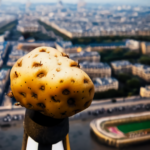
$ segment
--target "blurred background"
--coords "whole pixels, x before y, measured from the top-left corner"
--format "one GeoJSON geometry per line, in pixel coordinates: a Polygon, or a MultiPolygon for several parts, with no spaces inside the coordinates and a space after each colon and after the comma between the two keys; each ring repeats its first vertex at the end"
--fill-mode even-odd
{"type": "MultiPolygon", "coordinates": [[[[131,141],[131,145],[126,144],[129,150],[149,150],[150,148],[150,69],[150,0],[107,0],[103,1],[99,0],[41,0],[4,0],[0,0],[0,150],[21,150],[23,135],[23,121],[25,112],[24,108],[13,105],[17,101],[13,98],[10,98],[6,95],[10,89],[10,71],[15,62],[20,58],[35,48],[41,46],[46,46],[53,47],[60,51],[68,54],[70,58],[78,62],[83,70],[90,76],[95,86],[95,95],[92,103],[90,107],[82,112],[70,117],[70,142],[72,150],[100,150],[116,150],[116,143],[111,142],[112,139],[127,139],[131,141]],[[98,131],[99,124],[95,125],[97,120],[117,120],[111,116],[119,118],[123,117],[127,120],[122,123],[121,121],[107,126],[98,131]],[[96,119],[94,123],[90,126],[91,121],[96,119]],[[141,119],[143,115],[147,118],[144,120],[141,119]],[[95,134],[96,129],[99,135],[95,134]],[[101,136],[102,132],[104,137],[101,136]]],[[[123,145],[120,149],[126,149],[123,145]]]]}

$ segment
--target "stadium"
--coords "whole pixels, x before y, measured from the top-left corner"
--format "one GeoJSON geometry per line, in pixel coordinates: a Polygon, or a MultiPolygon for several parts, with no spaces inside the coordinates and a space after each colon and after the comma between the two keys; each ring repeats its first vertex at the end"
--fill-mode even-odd
{"type": "Polygon", "coordinates": [[[150,113],[147,112],[145,113],[132,114],[116,116],[111,117],[107,117],[94,120],[90,123],[90,126],[92,130],[98,139],[102,142],[107,144],[108,145],[113,146],[118,148],[127,146],[139,143],[145,142],[150,140],[150,113]]]}

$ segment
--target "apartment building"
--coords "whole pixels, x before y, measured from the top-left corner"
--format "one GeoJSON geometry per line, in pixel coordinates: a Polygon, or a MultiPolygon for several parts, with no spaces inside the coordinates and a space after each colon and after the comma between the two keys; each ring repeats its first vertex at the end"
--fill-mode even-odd
{"type": "Polygon", "coordinates": [[[93,79],[93,81],[95,88],[95,92],[102,92],[107,91],[111,89],[118,90],[119,86],[119,83],[117,79],[110,77],[108,78],[97,78],[93,79]]]}
{"type": "Polygon", "coordinates": [[[132,70],[132,74],[135,75],[139,76],[139,77],[148,82],[150,82],[150,66],[145,65],[137,63],[133,65],[132,70]]]}
{"type": "Polygon", "coordinates": [[[142,54],[150,54],[150,42],[141,42],[141,48],[142,54]]]}
{"type": "Polygon", "coordinates": [[[150,97],[150,86],[144,86],[146,87],[141,87],[140,90],[140,96],[143,97],[150,97]]]}
{"type": "Polygon", "coordinates": [[[114,73],[114,74],[123,73],[132,73],[132,65],[129,61],[125,60],[121,60],[119,61],[115,61],[111,62],[111,66],[114,73]]]}
{"type": "Polygon", "coordinates": [[[93,62],[100,62],[100,56],[98,52],[93,52],[81,51],[83,52],[69,54],[70,59],[73,59],[75,61],[80,62],[78,63],[86,61],[93,62]]]}
{"type": "Polygon", "coordinates": [[[60,51],[60,52],[64,52],[68,54],[80,52],[82,51],[81,45],[73,45],[71,41],[60,41],[55,43],[56,49],[60,51]]]}
{"type": "Polygon", "coordinates": [[[91,79],[98,77],[102,78],[107,77],[111,77],[111,68],[107,63],[97,62],[84,62],[80,63],[80,65],[81,69],[87,73],[91,79]]]}

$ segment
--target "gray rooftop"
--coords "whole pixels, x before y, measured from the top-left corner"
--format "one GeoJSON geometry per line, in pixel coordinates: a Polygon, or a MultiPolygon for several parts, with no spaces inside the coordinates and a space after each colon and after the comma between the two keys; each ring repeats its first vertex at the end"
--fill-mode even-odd
{"type": "Polygon", "coordinates": [[[110,77],[111,78],[96,78],[93,80],[94,86],[102,86],[111,84],[115,82],[118,82],[118,80],[114,78],[110,77]]]}
{"type": "Polygon", "coordinates": [[[85,62],[80,63],[80,66],[83,68],[87,68],[100,69],[104,68],[107,69],[105,68],[110,69],[110,67],[107,63],[97,62],[89,62],[85,61],[85,62]]]}
{"type": "Polygon", "coordinates": [[[100,56],[98,52],[91,52],[84,51],[77,53],[73,53],[68,56],[72,59],[73,58],[85,57],[94,56],[100,56]]]}
{"type": "Polygon", "coordinates": [[[126,60],[122,60],[120,61],[115,61],[111,62],[111,66],[112,65],[116,67],[123,66],[131,65],[132,64],[128,61],[126,60]]]}

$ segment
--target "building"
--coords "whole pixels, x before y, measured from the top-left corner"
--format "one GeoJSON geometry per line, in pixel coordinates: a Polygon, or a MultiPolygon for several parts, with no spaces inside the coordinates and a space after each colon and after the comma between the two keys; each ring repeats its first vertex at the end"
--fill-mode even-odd
{"type": "Polygon", "coordinates": [[[91,79],[98,77],[102,78],[107,77],[111,77],[111,70],[110,66],[106,63],[98,62],[84,62],[80,63],[80,65],[81,69],[87,73],[91,79]]]}
{"type": "Polygon", "coordinates": [[[138,51],[139,53],[140,46],[140,42],[139,42],[135,40],[126,40],[126,45],[130,50],[134,51],[138,51]]]}
{"type": "Polygon", "coordinates": [[[7,82],[8,84],[9,79],[10,69],[6,70],[2,69],[0,71],[0,104],[1,106],[2,99],[2,95],[5,89],[7,82]]]}
{"type": "Polygon", "coordinates": [[[114,74],[123,73],[132,73],[132,65],[129,61],[123,60],[119,61],[115,61],[111,62],[111,66],[113,70],[114,74]]]}
{"type": "Polygon", "coordinates": [[[30,21],[32,20],[20,20],[17,26],[17,30],[23,33],[30,32],[40,32],[42,29],[38,22],[35,20],[30,21]]]}
{"type": "Polygon", "coordinates": [[[75,61],[80,62],[78,63],[86,61],[93,62],[100,62],[100,56],[98,52],[93,52],[81,51],[83,52],[69,54],[69,58],[74,60],[75,61]]]}
{"type": "Polygon", "coordinates": [[[60,52],[64,52],[68,54],[80,52],[82,51],[81,45],[73,45],[71,41],[60,41],[55,43],[56,49],[60,51],[60,52]]]}
{"type": "Polygon", "coordinates": [[[4,42],[5,41],[4,36],[5,35],[0,35],[0,42],[4,42]]]}
{"type": "Polygon", "coordinates": [[[7,41],[3,42],[0,42],[0,54],[2,58],[5,58],[7,52],[10,45],[9,42],[5,42],[7,41]]]}
{"type": "Polygon", "coordinates": [[[111,42],[109,43],[92,43],[87,46],[87,49],[91,51],[95,51],[108,50],[112,50],[118,48],[126,49],[127,48],[126,43],[127,42],[111,42]]]}
{"type": "Polygon", "coordinates": [[[150,82],[150,66],[144,65],[137,63],[138,64],[134,64],[132,68],[132,74],[135,75],[139,76],[139,77],[148,82],[150,82]]]}
{"type": "Polygon", "coordinates": [[[22,50],[28,52],[29,52],[38,47],[44,46],[49,47],[54,47],[54,45],[55,47],[54,42],[50,42],[52,41],[48,42],[20,42],[14,45],[13,47],[16,47],[14,49],[18,50],[22,50]]]}
{"type": "Polygon", "coordinates": [[[9,43],[7,42],[0,42],[0,66],[1,68],[3,64],[3,60],[5,57],[9,47],[9,43]]]}
{"type": "Polygon", "coordinates": [[[140,96],[143,97],[150,97],[150,86],[144,86],[146,87],[141,87],[140,90],[140,96]]]}
{"type": "Polygon", "coordinates": [[[150,54],[150,42],[141,42],[141,48],[142,54],[150,54]]]}
{"type": "Polygon", "coordinates": [[[111,78],[97,78],[93,79],[93,81],[95,88],[95,92],[102,92],[107,91],[111,89],[118,90],[119,84],[118,80],[114,78],[110,77],[111,78]]]}

